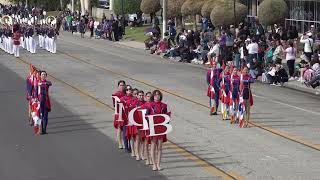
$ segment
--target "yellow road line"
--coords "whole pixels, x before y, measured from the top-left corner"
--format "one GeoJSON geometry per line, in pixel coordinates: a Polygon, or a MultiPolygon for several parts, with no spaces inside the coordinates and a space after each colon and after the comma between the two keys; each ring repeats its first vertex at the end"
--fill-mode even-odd
{"type": "Polygon", "coordinates": [[[316,144],[313,143],[309,141],[304,139],[287,133],[279,130],[274,129],[267,127],[260,123],[254,122],[249,123],[256,127],[263,129],[277,135],[285,138],[295,142],[303,145],[316,150],[319,151],[320,151],[320,145],[316,144]]]}
{"type": "MultiPolygon", "coordinates": [[[[208,171],[208,172],[225,180],[242,180],[245,178],[243,178],[239,175],[233,172],[231,174],[222,170],[222,169],[216,167],[212,164],[206,161],[195,155],[189,151],[175,144],[174,142],[168,141],[168,142],[165,146],[171,147],[173,149],[178,153],[189,159],[193,161],[201,167],[208,171]]],[[[110,112],[114,112],[114,108],[111,106],[99,100],[93,96],[82,90],[64,81],[59,79],[52,75],[47,72],[47,75],[51,78],[65,85],[74,90],[81,95],[89,98],[96,103],[97,106],[100,106],[105,107],[106,110],[110,112]]],[[[29,63],[20,57],[19,60],[24,63],[28,65],[29,63]]]]}
{"type": "MultiPolygon", "coordinates": [[[[60,53],[80,61],[84,63],[95,67],[112,73],[123,77],[140,83],[144,84],[153,88],[158,89],[162,91],[172,95],[193,103],[203,107],[206,108],[210,109],[210,107],[209,106],[185,97],[174,92],[168,89],[163,88],[153,85],[152,84],[142,80],[135,79],[130,76],[123,73],[114,71],[103,66],[91,63],[84,60],[80,58],[65,52],[61,51],[59,51],[60,53]]],[[[301,138],[297,138],[292,135],[288,134],[272,128],[268,127],[265,126],[256,122],[250,122],[250,124],[261,129],[266,131],[284,138],[300,144],[309,147],[318,151],[320,151],[320,147],[317,145],[301,138]]]]}

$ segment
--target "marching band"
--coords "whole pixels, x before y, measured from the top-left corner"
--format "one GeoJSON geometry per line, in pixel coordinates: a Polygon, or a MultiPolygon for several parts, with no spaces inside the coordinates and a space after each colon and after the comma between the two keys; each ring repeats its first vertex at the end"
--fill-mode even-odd
{"type": "Polygon", "coordinates": [[[214,58],[210,60],[211,66],[207,72],[207,78],[206,76],[208,86],[207,95],[209,97],[210,107],[210,115],[217,115],[217,110],[220,102],[222,120],[226,120],[229,119],[231,124],[239,124],[239,128],[249,127],[250,117],[250,109],[253,104],[253,99],[250,84],[254,82],[252,77],[248,73],[248,67],[243,67],[239,72],[237,68],[233,66],[232,62],[228,62],[229,64],[220,66],[220,65],[214,58]]]}
{"type": "Polygon", "coordinates": [[[20,18],[20,16],[13,15],[9,16],[10,15],[4,15],[0,20],[0,48],[7,53],[16,56],[14,57],[19,57],[20,53],[19,54],[20,47],[25,49],[32,54],[36,54],[37,46],[42,49],[46,49],[49,52],[55,54],[56,52],[56,47],[57,35],[60,33],[57,31],[56,24],[57,22],[55,17],[49,16],[45,19],[37,19],[37,17],[32,17],[30,14],[29,18],[20,18]]]}

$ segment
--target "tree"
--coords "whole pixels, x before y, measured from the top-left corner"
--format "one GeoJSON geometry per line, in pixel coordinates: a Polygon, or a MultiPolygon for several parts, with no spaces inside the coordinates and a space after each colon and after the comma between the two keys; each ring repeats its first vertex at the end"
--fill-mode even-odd
{"type": "Polygon", "coordinates": [[[212,10],[215,6],[219,6],[217,5],[222,1],[224,0],[209,0],[205,2],[205,4],[204,2],[202,7],[201,10],[201,15],[204,17],[208,17],[206,18],[210,17],[210,14],[212,10]]]}
{"type": "Polygon", "coordinates": [[[242,21],[246,16],[247,14],[247,7],[244,5],[240,3],[236,2],[235,7],[233,1],[224,1],[224,2],[219,4],[219,6],[215,6],[212,10],[211,15],[210,13],[210,18],[214,26],[217,26],[230,25],[235,23],[235,21],[238,22],[242,21]],[[234,14],[234,7],[236,11],[236,12],[235,16],[234,14]]]}
{"type": "MultiPolygon", "coordinates": [[[[141,0],[123,0],[124,2],[124,14],[132,14],[136,13],[140,11],[140,8],[141,0]]],[[[122,0],[115,0],[114,3],[114,10],[115,14],[120,15],[122,14],[122,0]]]]}
{"type": "MultiPolygon", "coordinates": [[[[167,0],[167,17],[170,18],[176,18],[174,17],[180,18],[182,17],[181,10],[181,8],[183,4],[186,0],[167,0]]],[[[160,3],[162,7],[162,0],[160,0],[160,3]]]]}
{"type": "Polygon", "coordinates": [[[181,8],[181,12],[183,16],[190,15],[193,17],[193,27],[195,31],[197,28],[196,16],[197,14],[201,14],[201,9],[206,0],[188,0],[184,2],[181,8]]]}
{"type": "Polygon", "coordinates": [[[207,0],[186,0],[183,4],[181,8],[181,12],[183,16],[188,15],[194,15],[201,14],[201,9],[203,5],[206,1],[207,0]]]}
{"type": "Polygon", "coordinates": [[[283,0],[265,0],[259,5],[258,10],[259,12],[258,17],[260,22],[265,25],[272,25],[278,23],[284,22],[284,21],[288,14],[288,8],[286,2],[283,0]]]}
{"type": "Polygon", "coordinates": [[[140,5],[140,9],[143,13],[148,14],[150,14],[158,12],[161,8],[160,1],[158,0],[142,0],[140,5]]]}

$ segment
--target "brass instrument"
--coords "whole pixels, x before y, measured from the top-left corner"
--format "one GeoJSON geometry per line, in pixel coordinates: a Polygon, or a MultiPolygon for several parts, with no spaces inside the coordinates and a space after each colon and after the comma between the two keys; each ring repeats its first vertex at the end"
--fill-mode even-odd
{"type": "Polygon", "coordinates": [[[5,24],[12,25],[13,24],[13,20],[11,16],[6,15],[2,17],[1,20],[1,24],[5,24]]]}

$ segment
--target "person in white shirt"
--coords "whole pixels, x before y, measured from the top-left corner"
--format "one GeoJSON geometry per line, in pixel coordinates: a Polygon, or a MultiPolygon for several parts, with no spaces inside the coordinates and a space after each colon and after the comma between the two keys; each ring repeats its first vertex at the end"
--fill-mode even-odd
{"type": "Polygon", "coordinates": [[[247,43],[246,47],[248,51],[248,62],[246,63],[252,63],[252,62],[254,58],[257,59],[258,51],[259,47],[255,39],[252,39],[252,41],[249,39],[247,39],[246,42],[247,43]]]}
{"type": "Polygon", "coordinates": [[[310,62],[312,56],[313,50],[313,44],[312,33],[310,32],[306,34],[305,34],[302,36],[301,37],[300,42],[303,43],[304,43],[304,53],[310,62]]]}
{"type": "Polygon", "coordinates": [[[296,53],[296,48],[295,50],[294,45],[292,41],[289,42],[289,47],[286,49],[285,49],[287,65],[288,66],[290,79],[288,80],[294,80],[293,74],[294,74],[295,65],[296,53]]]}
{"type": "Polygon", "coordinates": [[[220,50],[219,46],[219,42],[218,44],[214,39],[213,44],[210,50],[207,55],[208,58],[208,62],[206,63],[207,65],[211,63],[210,62],[214,59],[211,58],[215,57],[215,62],[218,62],[219,54],[219,50],[220,50]]]}

